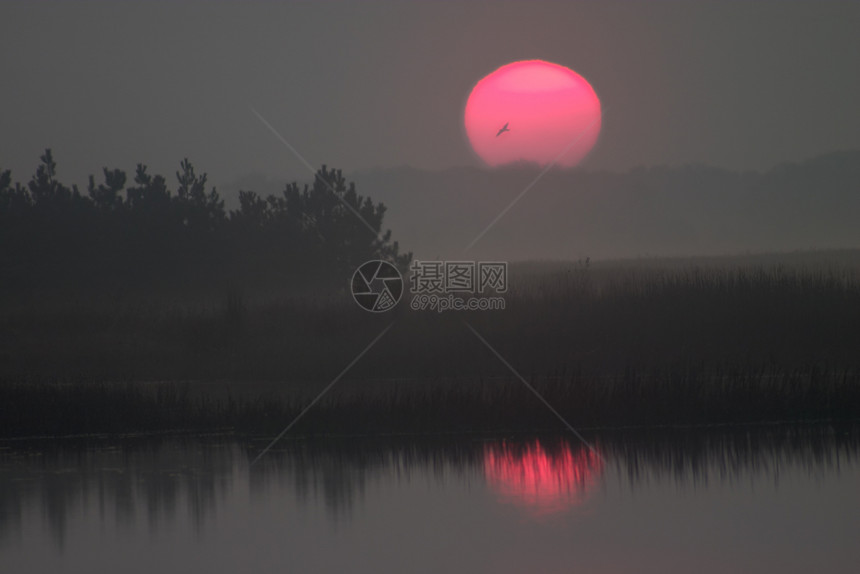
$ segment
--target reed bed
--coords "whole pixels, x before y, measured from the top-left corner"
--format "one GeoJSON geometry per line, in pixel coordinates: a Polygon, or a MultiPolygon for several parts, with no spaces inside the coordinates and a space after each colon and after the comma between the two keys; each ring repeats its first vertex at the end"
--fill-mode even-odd
{"type": "Polygon", "coordinates": [[[0,312],[0,430],[3,435],[153,432],[181,429],[232,429],[238,432],[272,432],[285,424],[386,326],[392,328],[296,428],[297,432],[436,432],[558,428],[559,424],[523,385],[520,376],[535,386],[566,417],[584,426],[691,425],[809,420],[852,421],[860,417],[860,283],[855,265],[823,259],[817,262],[624,264],[536,263],[513,266],[505,310],[489,312],[417,312],[403,302],[391,313],[374,316],[359,309],[346,292],[299,298],[254,294],[238,290],[184,304],[132,298],[46,305],[4,305],[0,312]],[[477,330],[517,373],[513,373],[463,323],[477,330]],[[218,382],[219,393],[192,391],[199,381],[218,382]],[[276,392],[256,393],[247,390],[265,380],[276,392]]]}

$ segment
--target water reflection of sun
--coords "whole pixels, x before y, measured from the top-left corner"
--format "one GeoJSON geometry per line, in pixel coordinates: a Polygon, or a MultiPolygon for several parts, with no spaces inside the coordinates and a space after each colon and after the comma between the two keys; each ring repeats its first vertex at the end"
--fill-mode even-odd
{"type": "Polygon", "coordinates": [[[546,449],[539,440],[524,444],[499,443],[488,446],[484,452],[484,471],[487,482],[503,501],[526,507],[531,513],[541,516],[580,506],[588,498],[603,470],[603,464],[600,456],[583,447],[574,448],[565,444],[556,449],[546,449]]]}

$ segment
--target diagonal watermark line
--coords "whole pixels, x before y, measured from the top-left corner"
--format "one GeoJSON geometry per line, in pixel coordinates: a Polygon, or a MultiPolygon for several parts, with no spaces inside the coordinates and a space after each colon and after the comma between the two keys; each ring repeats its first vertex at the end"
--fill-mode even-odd
{"type": "Polygon", "coordinates": [[[463,322],[484,345],[533,393],[581,442],[595,455],[600,459],[602,458],[594,446],[585,439],[556,409],[523,377],[514,368],[482,335],[467,322],[464,320],[463,322]]]}
{"type": "Polygon", "coordinates": [[[475,237],[464,250],[464,253],[472,248],[519,200],[556,164],[558,160],[568,152],[572,146],[580,140],[602,117],[604,109],[589,125],[579,132],[573,140],[558,154],[553,159],[502,211],[475,237]]]}
{"type": "Polygon", "coordinates": [[[278,140],[282,142],[305,167],[331,191],[337,199],[361,221],[376,237],[378,241],[382,242],[382,238],[380,233],[351,205],[339,194],[335,190],[325,179],[319,177],[316,169],[286,140],[257,110],[253,106],[249,106],[251,111],[278,140]]]}
{"type": "Polygon", "coordinates": [[[393,322],[388,325],[352,360],[312,401],[285,427],[283,431],[274,438],[257,456],[251,463],[251,467],[258,461],[296,424],[358,361],[383,337],[383,335],[393,326],[393,322]]]}

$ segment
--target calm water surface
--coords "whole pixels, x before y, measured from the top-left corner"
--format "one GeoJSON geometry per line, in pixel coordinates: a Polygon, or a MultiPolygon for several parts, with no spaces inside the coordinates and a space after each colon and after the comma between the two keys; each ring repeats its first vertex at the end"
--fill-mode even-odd
{"type": "Polygon", "coordinates": [[[250,468],[249,461],[259,450],[259,443],[214,437],[11,443],[0,443],[0,572],[165,572],[561,573],[682,572],[859,572],[860,564],[860,468],[857,441],[842,433],[778,429],[764,432],[700,433],[678,432],[595,439],[599,455],[561,437],[478,440],[469,436],[440,439],[285,441],[250,468]]]}

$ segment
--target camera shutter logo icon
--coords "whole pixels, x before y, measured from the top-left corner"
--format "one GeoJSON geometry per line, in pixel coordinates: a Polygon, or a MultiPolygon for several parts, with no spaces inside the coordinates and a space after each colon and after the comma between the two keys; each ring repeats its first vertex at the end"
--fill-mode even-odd
{"type": "Polygon", "coordinates": [[[385,312],[394,307],[401,298],[403,291],[403,280],[401,274],[395,266],[388,262],[380,260],[374,260],[362,264],[353,275],[351,285],[352,295],[357,304],[367,311],[374,312],[385,312]]]}

